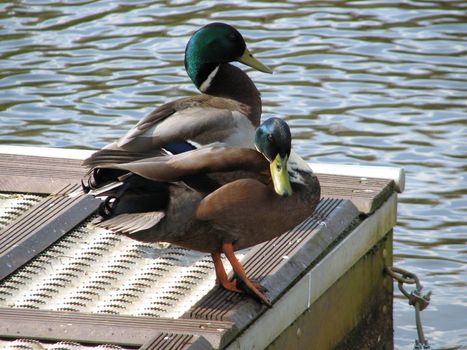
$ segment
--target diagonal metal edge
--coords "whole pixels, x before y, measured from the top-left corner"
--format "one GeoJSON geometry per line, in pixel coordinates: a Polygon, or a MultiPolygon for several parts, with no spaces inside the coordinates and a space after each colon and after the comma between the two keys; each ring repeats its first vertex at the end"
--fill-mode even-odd
{"type": "MultiPolygon", "coordinates": [[[[164,339],[159,336],[165,332],[175,336],[173,345],[183,345],[183,340],[187,340],[191,335],[205,338],[206,342],[199,342],[203,346],[195,349],[205,349],[207,341],[212,348],[219,348],[220,344],[225,342],[223,338],[233,339],[230,333],[236,333],[235,325],[231,322],[210,321],[187,319],[168,319],[100,314],[92,314],[39,310],[0,308],[0,338],[30,338],[48,341],[74,341],[79,343],[112,344],[127,346],[149,346],[153,343],[160,344],[164,339]]],[[[148,347],[148,349],[179,349],[175,347],[148,347]]]]}
{"type": "Polygon", "coordinates": [[[100,201],[90,196],[86,195],[72,197],[68,195],[77,190],[79,186],[69,184],[31,208],[3,229],[0,233],[0,279],[4,278],[33,258],[52,244],[84,220],[96,210],[100,201]]]}
{"type": "MultiPolygon", "coordinates": [[[[290,286],[297,279],[322,255],[323,251],[327,251],[349,226],[358,218],[359,212],[350,201],[334,199],[324,199],[320,203],[314,216],[282,236],[258,246],[248,253],[243,262],[246,272],[253,278],[259,278],[266,289],[268,297],[273,301],[285,292],[290,286]],[[287,258],[275,252],[280,248],[283,254],[287,254],[287,258]]],[[[264,311],[265,307],[248,297],[226,291],[220,288],[215,288],[185,314],[193,318],[219,320],[229,320],[235,322],[240,331],[246,327],[264,311]]]]}

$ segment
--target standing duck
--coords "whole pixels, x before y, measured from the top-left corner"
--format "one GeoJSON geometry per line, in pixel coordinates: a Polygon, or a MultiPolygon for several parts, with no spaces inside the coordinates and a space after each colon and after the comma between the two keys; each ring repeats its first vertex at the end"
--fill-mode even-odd
{"type": "MultiPolygon", "coordinates": [[[[288,125],[280,118],[271,118],[262,123],[255,131],[254,142],[256,149],[226,146],[218,143],[175,155],[168,155],[132,160],[132,152],[116,151],[101,154],[88,160],[86,165],[98,169],[118,170],[127,173],[118,179],[122,185],[116,203],[97,225],[145,242],[165,241],[190,249],[210,253],[214,263],[218,283],[228,290],[239,292],[241,287],[265,304],[271,306],[260,285],[251,282],[233,252],[271,239],[296,226],[312,214],[320,198],[320,186],[318,180],[306,163],[291,154],[291,135],[288,125]],[[234,271],[234,279],[229,281],[221,260],[222,252],[226,255],[234,271]]],[[[112,191],[105,194],[113,196],[112,191]]]]}

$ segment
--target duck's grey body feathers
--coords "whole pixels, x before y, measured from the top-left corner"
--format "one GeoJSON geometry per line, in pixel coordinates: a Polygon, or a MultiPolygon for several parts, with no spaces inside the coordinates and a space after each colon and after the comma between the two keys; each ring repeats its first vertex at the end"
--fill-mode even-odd
{"type": "Polygon", "coordinates": [[[252,141],[255,129],[259,123],[261,111],[261,103],[260,94],[251,80],[241,69],[228,64],[222,64],[212,82],[206,94],[179,99],[163,105],[147,115],[131,129],[119,140],[105,147],[105,149],[124,150],[134,152],[150,153],[168,144],[186,141],[192,141],[197,144],[204,145],[214,142],[224,142],[230,146],[253,147],[252,141]]]}

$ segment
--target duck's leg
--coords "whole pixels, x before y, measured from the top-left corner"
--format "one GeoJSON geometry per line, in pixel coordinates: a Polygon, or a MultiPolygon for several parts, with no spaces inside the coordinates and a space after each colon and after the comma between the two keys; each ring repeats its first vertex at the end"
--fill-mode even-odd
{"type": "MultiPolygon", "coordinates": [[[[236,278],[237,274],[235,273],[233,279],[228,279],[224,266],[222,262],[220,253],[212,253],[211,255],[214,263],[216,275],[216,283],[223,286],[227,290],[235,292],[243,293],[243,291],[237,288],[237,282],[236,278]]],[[[265,289],[258,283],[252,282],[253,286],[260,291],[262,291],[265,289]]]]}
{"type": "MultiPolygon", "coordinates": [[[[242,266],[236,257],[234,253],[234,249],[233,248],[232,243],[224,243],[222,247],[223,251],[230,263],[233,269],[236,276],[243,284],[247,292],[260,300],[264,304],[271,307],[272,305],[266,296],[259,290],[258,286],[253,283],[247,276],[242,266]]],[[[231,281],[235,283],[235,280],[231,281]]]]}
{"type": "Polygon", "coordinates": [[[219,253],[213,253],[211,254],[213,261],[214,265],[216,274],[216,279],[217,277],[216,283],[221,285],[227,290],[240,293],[243,292],[236,287],[236,282],[235,280],[231,281],[228,279],[227,274],[221,259],[221,254],[219,253]]]}

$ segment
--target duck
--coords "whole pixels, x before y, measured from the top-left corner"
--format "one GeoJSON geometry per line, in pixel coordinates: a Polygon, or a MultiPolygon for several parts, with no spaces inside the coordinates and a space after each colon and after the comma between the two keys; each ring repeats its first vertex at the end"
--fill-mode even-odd
{"type": "MultiPolygon", "coordinates": [[[[247,47],[244,38],[238,30],[226,23],[214,22],[206,25],[195,31],[185,47],[184,66],[188,75],[201,94],[172,101],[163,104],[148,114],[123,136],[94,153],[92,157],[100,157],[101,153],[108,154],[108,150],[116,150],[139,153],[142,158],[163,153],[176,154],[188,151],[215,142],[220,142],[230,146],[254,148],[253,137],[256,128],[260,122],[262,110],[261,95],[253,82],[245,72],[231,63],[238,62],[265,73],[272,73],[271,69],[255,58],[247,47]]],[[[98,171],[91,170],[91,174],[82,185],[83,190],[87,192],[96,188],[96,184],[104,182],[113,183],[118,176],[122,175],[121,171],[101,170],[98,171]]]]}
{"type": "Polygon", "coordinates": [[[265,73],[272,73],[271,69],[255,58],[247,47],[244,38],[237,29],[225,23],[215,22],[206,25],[193,33],[185,48],[184,63],[185,69],[189,77],[201,94],[168,102],[160,106],[148,114],[118,140],[103,148],[108,149],[118,149],[133,152],[147,153],[158,152],[160,147],[171,153],[178,153],[217,141],[236,146],[252,145],[252,137],[256,128],[260,122],[262,106],[260,93],[253,82],[245,72],[231,63],[238,62],[265,73]]]}
{"type": "Polygon", "coordinates": [[[232,292],[246,292],[265,305],[272,306],[262,286],[249,278],[235,255],[236,251],[267,241],[288,231],[312,215],[320,199],[320,184],[309,165],[291,151],[291,134],[289,126],[283,119],[275,117],[266,120],[257,127],[253,138],[254,148],[232,146],[218,142],[177,154],[162,154],[141,159],[140,154],[119,150],[109,150],[89,160],[87,166],[96,169],[107,169],[121,171],[123,175],[117,179],[120,184],[117,197],[113,188],[105,194],[115,199],[111,212],[106,212],[94,225],[105,228],[139,241],[150,243],[162,241],[186,248],[211,254],[218,284],[232,292]],[[233,269],[234,277],[229,279],[221,259],[221,254],[225,255],[233,269]]]}

